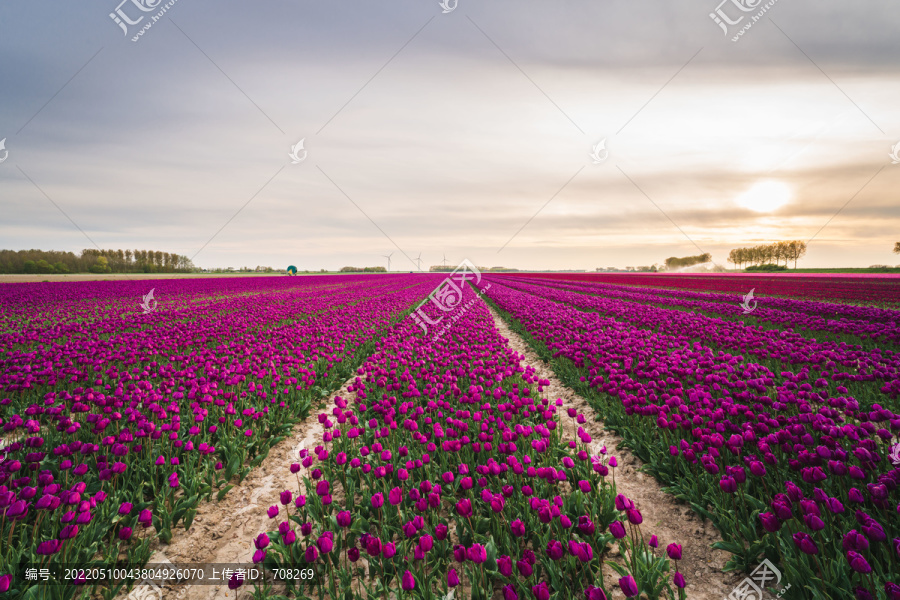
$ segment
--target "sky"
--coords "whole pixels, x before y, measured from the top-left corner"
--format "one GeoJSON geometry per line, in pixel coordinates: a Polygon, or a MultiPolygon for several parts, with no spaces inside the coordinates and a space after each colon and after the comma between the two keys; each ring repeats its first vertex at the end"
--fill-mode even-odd
{"type": "Polygon", "coordinates": [[[319,2],[297,1],[170,0],[167,4],[158,0],[89,0],[73,4],[9,0],[0,5],[0,172],[0,248],[80,251],[91,247],[153,249],[187,255],[200,267],[287,266],[311,269],[382,265],[401,270],[460,262],[528,269],[583,269],[651,265],[671,257],[710,252],[725,267],[729,249],[791,239],[809,241],[802,267],[852,267],[900,263],[892,249],[900,237],[900,167],[889,154],[900,153],[900,11],[888,1],[622,0],[511,1],[421,0],[319,2]],[[111,13],[136,23],[119,28],[111,13]],[[720,27],[710,14],[738,23],[720,27]]]}

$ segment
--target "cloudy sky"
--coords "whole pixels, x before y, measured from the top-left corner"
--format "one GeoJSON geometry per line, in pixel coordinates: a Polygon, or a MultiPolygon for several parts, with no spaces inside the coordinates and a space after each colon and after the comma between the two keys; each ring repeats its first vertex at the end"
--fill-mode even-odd
{"type": "Polygon", "coordinates": [[[764,8],[760,0],[709,0],[567,0],[563,2],[447,0],[446,14],[437,0],[374,2],[178,0],[135,41],[131,40],[165,5],[156,0],[90,0],[69,3],[8,0],[0,5],[0,133],[6,140],[0,163],[0,248],[78,250],[89,247],[157,249],[187,255],[202,267],[294,264],[303,269],[386,264],[383,255],[393,252],[392,267],[409,270],[420,252],[423,266],[469,258],[478,265],[554,269],[644,265],[707,250],[722,264],[731,248],[785,239],[812,240],[803,267],[860,266],[900,262],[890,251],[900,238],[900,168],[888,155],[900,139],[900,12],[891,1],[776,1],[737,41],[731,39],[764,8]],[[727,35],[709,16],[717,11],[730,22],[727,35]],[[288,152],[302,139],[301,162],[293,164],[288,152]],[[128,34],[109,16],[118,9],[125,23],[128,34]]]}

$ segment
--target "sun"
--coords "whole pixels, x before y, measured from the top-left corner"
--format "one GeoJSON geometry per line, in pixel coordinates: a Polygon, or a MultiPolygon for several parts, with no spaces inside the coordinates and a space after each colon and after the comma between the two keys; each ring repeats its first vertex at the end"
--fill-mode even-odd
{"type": "Polygon", "coordinates": [[[767,180],[758,182],[735,199],[735,203],[754,212],[765,213],[771,213],[788,203],[793,198],[793,192],[787,184],[777,181],[767,180]]]}

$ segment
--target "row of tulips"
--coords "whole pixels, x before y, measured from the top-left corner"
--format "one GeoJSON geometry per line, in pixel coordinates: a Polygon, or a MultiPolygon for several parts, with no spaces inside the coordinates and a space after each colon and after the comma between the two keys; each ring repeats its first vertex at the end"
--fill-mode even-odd
{"type": "Polygon", "coordinates": [[[586,310],[592,311],[641,328],[670,336],[673,343],[683,345],[689,341],[696,341],[714,350],[747,355],[774,373],[795,372],[804,382],[797,384],[802,395],[806,394],[819,401],[825,401],[815,395],[831,388],[841,396],[848,396],[868,409],[879,401],[900,412],[896,399],[900,394],[900,353],[878,347],[867,347],[842,341],[811,339],[791,329],[768,329],[738,321],[712,317],[696,312],[666,309],[655,305],[652,296],[639,292],[632,293],[627,300],[590,295],[507,279],[506,285],[514,289],[586,310]]]}
{"type": "Polygon", "coordinates": [[[282,492],[279,505],[269,507],[272,528],[255,538],[253,560],[278,573],[314,568],[313,580],[286,580],[254,589],[259,598],[279,595],[326,598],[440,598],[452,593],[458,598],[489,599],[500,593],[505,600],[583,598],[604,600],[615,586],[628,597],[685,599],[685,578],[671,563],[681,558],[681,547],[672,542],[664,552],[656,538],[641,532],[642,514],[631,500],[614,492],[615,460],[584,431],[585,415],[562,410],[562,401],[542,398],[544,384],[497,331],[486,305],[467,287],[461,305],[478,300],[454,316],[451,328],[438,340],[424,335],[412,319],[397,323],[358,370],[348,398],[336,398],[333,410],[318,417],[325,429],[319,446],[304,450],[289,470],[297,476],[298,488],[282,492]],[[614,561],[610,556],[613,544],[620,550],[614,561]]]}
{"type": "Polygon", "coordinates": [[[895,308],[900,302],[900,276],[895,275],[879,276],[846,274],[838,275],[833,274],[816,276],[809,274],[748,275],[738,274],[717,275],[713,274],[653,274],[635,273],[626,275],[583,273],[553,273],[540,275],[543,279],[603,283],[618,285],[639,286],[654,289],[662,288],[668,290],[694,290],[707,293],[722,293],[734,295],[744,295],[751,287],[763,291],[765,296],[774,296],[855,304],[882,305],[895,308]]]}
{"type": "MultiPolygon", "coordinates": [[[[157,309],[144,315],[139,305],[147,283],[13,284],[0,287],[0,312],[4,328],[0,336],[0,403],[3,407],[0,470],[0,589],[13,598],[34,594],[37,587],[23,575],[27,565],[49,568],[93,562],[145,564],[153,536],[168,543],[176,526],[189,528],[200,499],[223,498],[236,478],[241,480],[324,394],[340,385],[370,352],[375,340],[435,284],[427,277],[341,278],[178,280],[156,282],[157,309]]],[[[75,586],[50,586],[53,597],[71,598],[80,590],[75,586]]],[[[118,592],[119,585],[102,590],[108,598],[118,592]]]]}
{"type": "Polygon", "coordinates": [[[848,305],[770,296],[765,296],[765,290],[754,288],[755,296],[751,303],[753,310],[748,313],[742,308],[742,295],[661,289],[636,288],[632,286],[589,282],[576,282],[535,277],[521,279],[524,281],[566,290],[687,311],[701,311],[705,314],[805,331],[810,335],[829,336],[855,343],[866,340],[895,343],[900,342],[900,324],[897,310],[867,306],[848,305]]]}
{"type": "MultiPolygon", "coordinates": [[[[734,334],[741,324],[653,306],[586,296],[527,284],[515,278],[488,277],[492,301],[545,358],[552,360],[557,374],[589,399],[610,427],[616,430],[646,463],[648,470],[717,526],[724,540],[716,545],[733,553],[732,566],[749,571],[765,557],[782,567],[793,587],[806,598],[845,598],[849,589],[859,598],[900,598],[896,566],[900,557],[900,528],[897,524],[900,473],[896,434],[900,429],[900,416],[874,402],[865,409],[836,382],[838,351],[810,385],[808,366],[793,372],[785,364],[777,374],[762,364],[751,362],[741,355],[713,349],[717,334],[723,336],[722,346],[745,340],[756,350],[767,344],[769,331],[750,327],[734,334]],[[760,344],[751,341],[754,334],[764,339],[760,344]]],[[[795,351],[794,359],[802,363],[808,358],[795,351]]]]}

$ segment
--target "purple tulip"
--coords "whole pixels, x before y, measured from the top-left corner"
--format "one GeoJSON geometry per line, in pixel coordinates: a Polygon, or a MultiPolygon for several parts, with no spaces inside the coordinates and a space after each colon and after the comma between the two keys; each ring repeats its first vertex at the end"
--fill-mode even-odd
{"type": "Polygon", "coordinates": [[[871,566],[862,555],[854,551],[851,550],[847,552],[847,559],[852,569],[858,573],[867,574],[871,572],[872,568],[871,566]]]}
{"type": "Polygon", "coordinates": [[[466,558],[476,564],[480,564],[486,561],[486,552],[485,547],[480,544],[474,544],[466,550],[466,558]]]}
{"type": "Polygon", "coordinates": [[[532,586],[532,592],[534,596],[535,600],[549,600],[550,594],[549,588],[546,582],[542,582],[537,585],[532,586]]]}
{"type": "Polygon", "coordinates": [[[667,547],[666,551],[668,556],[671,560],[677,561],[682,559],[682,545],[673,543],[670,543],[667,547]]]}
{"type": "Polygon", "coordinates": [[[733,477],[726,475],[719,480],[719,486],[723,492],[730,494],[736,493],[737,489],[737,483],[733,477]]]}
{"type": "Polygon", "coordinates": [[[610,531],[616,539],[623,539],[626,535],[626,531],[624,525],[621,521],[614,521],[610,524],[609,529],[610,531]]]}
{"type": "Polygon", "coordinates": [[[410,591],[415,589],[416,583],[412,573],[408,570],[405,570],[402,576],[402,589],[406,591],[410,591]]]}
{"type": "Polygon", "coordinates": [[[758,514],[758,516],[762,523],[763,527],[767,532],[772,533],[777,532],[781,527],[781,521],[772,513],[767,512],[758,514]]]}
{"type": "Polygon", "coordinates": [[[244,581],[243,577],[239,577],[237,573],[233,573],[229,579],[228,586],[229,590],[235,590],[239,588],[243,585],[244,581]]]}
{"type": "Polygon", "coordinates": [[[54,554],[58,552],[61,547],[61,542],[57,539],[52,539],[39,543],[35,552],[39,555],[45,556],[54,554]]]}
{"type": "Polygon", "coordinates": [[[844,551],[852,550],[859,551],[866,551],[869,547],[869,540],[862,534],[856,530],[852,530],[842,537],[842,547],[844,551]]]}
{"type": "Polygon", "coordinates": [[[619,585],[624,595],[629,598],[634,597],[638,595],[638,590],[636,582],[632,576],[629,575],[619,579],[619,585]]]}
{"type": "Polygon", "coordinates": [[[518,560],[516,563],[516,567],[522,577],[530,577],[533,571],[533,568],[531,564],[524,560],[518,560]]]}
{"type": "Polygon", "coordinates": [[[452,588],[458,586],[460,582],[456,569],[450,568],[447,573],[447,581],[448,587],[452,588]]]}
{"type": "Polygon", "coordinates": [[[322,554],[326,554],[331,552],[333,548],[334,544],[333,539],[325,535],[321,535],[316,542],[317,547],[322,554]]]}
{"type": "MultiPolygon", "coordinates": [[[[595,524],[590,520],[589,516],[585,515],[579,517],[578,522],[578,528],[580,532],[584,535],[588,536],[592,536],[595,532],[596,528],[595,524]]],[[[524,535],[524,528],[523,533],[524,535]]]]}
{"type": "Polygon", "coordinates": [[[352,521],[352,517],[350,511],[340,511],[336,516],[336,521],[339,527],[344,528],[350,527],[352,521]]]}
{"type": "Polygon", "coordinates": [[[900,586],[895,583],[891,582],[887,582],[884,587],[887,599],[890,600],[900,600],[900,586]]]}
{"type": "Polygon", "coordinates": [[[870,591],[866,588],[861,586],[854,587],[854,595],[857,600],[874,600],[874,597],[870,591]]]}
{"type": "Polygon", "coordinates": [[[792,538],[796,546],[804,553],[810,555],[818,554],[819,551],[817,546],[810,536],[804,532],[793,533],[792,538]]]}
{"type": "Polygon", "coordinates": [[[461,499],[456,505],[456,510],[457,514],[463,517],[469,517],[473,514],[472,507],[472,502],[468,499],[461,499]]]}

